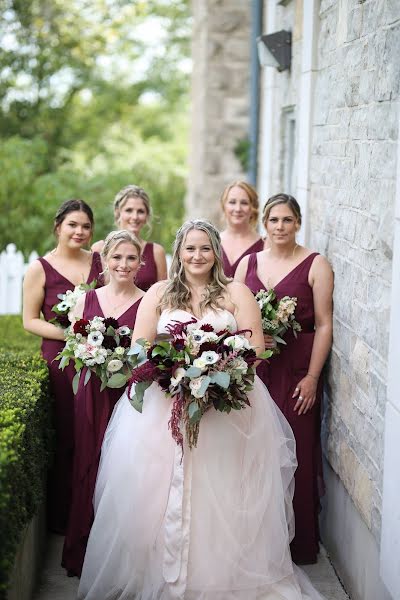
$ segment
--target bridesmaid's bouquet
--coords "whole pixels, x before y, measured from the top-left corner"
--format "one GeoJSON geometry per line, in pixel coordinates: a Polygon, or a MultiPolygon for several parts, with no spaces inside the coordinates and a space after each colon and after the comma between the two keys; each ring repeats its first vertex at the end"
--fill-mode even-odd
{"type": "MultiPolygon", "coordinates": [[[[133,370],[128,390],[128,396],[132,405],[140,412],[142,411],[144,392],[153,382],[157,382],[167,395],[174,399],[169,424],[173,438],[182,449],[184,440],[181,428],[185,431],[187,443],[190,449],[196,447],[199,433],[199,424],[204,413],[211,408],[228,413],[232,410],[240,410],[250,405],[247,393],[253,389],[255,373],[255,363],[259,358],[242,331],[232,332],[226,329],[217,332],[210,324],[200,324],[193,319],[185,323],[175,322],[167,327],[169,333],[158,335],[151,346],[146,340],[138,340],[130,352],[137,355],[140,365],[133,370]],[[131,388],[135,385],[133,395],[131,388]]],[[[268,358],[272,353],[268,350],[260,358],[268,358]]]]}
{"type": "Polygon", "coordinates": [[[83,367],[87,367],[83,385],[86,385],[93,373],[101,380],[101,392],[107,387],[112,388],[121,388],[126,385],[132,369],[137,365],[137,356],[129,352],[131,344],[132,330],[126,326],[120,326],[116,318],[105,318],[97,316],[90,320],[80,319],[66,329],[65,336],[66,342],[62,351],[56,356],[56,360],[60,360],[59,368],[63,370],[73,359],[76,372],[72,385],[76,395],[83,367]]]}
{"type": "Polygon", "coordinates": [[[82,283],[74,287],[74,290],[67,290],[64,294],[60,294],[57,296],[60,301],[52,307],[52,311],[56,316],[48,322],[50,322],[66,329],[72,321],[71,313],[79,298],[85,294],[90,290],[96,288],[97,281],[93,280],[90,284],[82,283]]]}
{"type": "MultiPolygon", "coordinates": [[[[297,337],[297,332],[301,332],[301,327],[295,318],[295,311],[297,304],[297,298],[286,296],[279,300],[276,296],[275,292],[272,288],[268,290],[260,290],[255,296],[261,311],[263,332],[268,335],[272,336],[276,344],[287,344],[282,336],[291,328],[295,337],[297,337]]],[[[272,351],[273,354],[279,354],[280,351],[278,345],[272,351]]]]}

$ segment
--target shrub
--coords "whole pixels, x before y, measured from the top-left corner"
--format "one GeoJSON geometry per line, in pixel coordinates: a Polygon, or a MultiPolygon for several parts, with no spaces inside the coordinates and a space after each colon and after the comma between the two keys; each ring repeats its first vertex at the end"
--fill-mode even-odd
{"type": "Polygon", "coordinates": [[[2,541],[0,548],[0,598],[5,597],[14,562],[14,557],[24,529],[36,512],[43,499],[44,483],[51,445],[50,407],[48,385],[48,371],[46,362],[39,356],[37,340],[25,333],[22,329],[20,316],[0,317],[0,510],[0,537],[2,541]],[[10,344],[15,349],[18,345],[25,350],[10,350],[10,344]]]}

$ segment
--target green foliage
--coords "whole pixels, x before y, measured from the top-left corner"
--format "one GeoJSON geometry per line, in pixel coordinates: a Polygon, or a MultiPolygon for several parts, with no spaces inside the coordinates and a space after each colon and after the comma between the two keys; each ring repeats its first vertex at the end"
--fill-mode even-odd
{"type": "Polygon", "coordinates": [[[129,183],[139,184],[150,194],[155,218],[150,237],[164,245],[168,252],[183,215],[183,200],[185,193],[187,130],[189,41],[191,24],[187,0],[157,0],[132,2],[128,0],[72,0],[68,3],[58,0],[0,0],[0,133],[3,139],[0,148],[0,168],[3,176],[0,185],[0,250],[11,241],[27,254],[34,249],[42,254],[53,247],[52,224],[57,207],[65,198],[80,197],[93,206],[97,225],[94,239],[103,238],[114,226],[112,200],[119,189],[129,183]]]}
{"type": "Polygon", "coordinates": [[[244,138],[238,140],[234,148],[234,153],[236,157],[240,163],[243,171],[247,171],[249,167],[250,154],[251,144],[249,138],[244,138]]]}
{"type": "Polygon", "coordinates": [[[15,553],[23,531],[43,500],[44,482],[51,445],[51,434],[49,408],[48,373],[47,365],[37,351],[37,343],[27,336],[22,329],[20,317],[2,316],[0,320],[0,338],[2,345],[0,349],[0,528],[2,543],[0,547],[0,598],[5,597],[14,562],[15,553]]]}
{"type": "Polygon", "coordinates": [[[26,351],[32,354],[36,354],[40,351],[41,338],[30,333],[25,330],[22,325],[22,320],[20,315],[0,315],[0,354],[9,351],[26,351]]]}

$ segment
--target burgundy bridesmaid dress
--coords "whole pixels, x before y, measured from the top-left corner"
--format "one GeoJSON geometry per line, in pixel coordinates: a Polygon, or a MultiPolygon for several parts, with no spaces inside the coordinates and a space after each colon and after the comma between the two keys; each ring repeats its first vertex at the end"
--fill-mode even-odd
{"type": "Polygon", "coordinates": [[[151,242],[146,242],[142,256],[142,260],[144,264],[142,265],[137,274],[135,279],[135,283],[141,290],[146,291],[157,281],[157,268],[154,257],[154,244],[151,242]]]}
{"type": "Polygon", "coordinates": [[[227,277],[233,278],[235,274],[237,268],[240,262],[244,257],[253,253],[259,252],[263,250],[264,246],[264,242],[261,238],[258,240],[243,252],[241,256],[232,264],[230,263],[228,258],[222,246],[222,259],[224,272],[227,277]]]}
{"type": "MultiPolygon", "coordinates": [[[[57,533],[65,534],[70,506],[72,480],[73,440],[73,417],[74,411],[73,402],[72,381],[75,371],[72,365],[61,371],[59,367],[59,361],[52,361],[65,345],[63,341],[48,339],[44,338],[41,345],[42,355],[48,364],[52,393],[54,397],[54,426],[56,438],[54,459],[49,475],[47,497],[47,510],[48,526],[50,530],[57,533]]],[[[57,296],[75,288],[74,284],[64,277],[45,258],[39,258],[45,273],[45,295],[41,311],[47,322],[57,316],[50,309],[61,300],[57,296]]],[[[89,276],[86,283],[90,283],[94,280],[101,281],[102,266],[99,253],[94,252],[89,276]]]]}
{"type": "MultiPolygon", "coordinates": [[[[100,392],[101,382],[93,373],[86,386],[83,384],[86,370],[83,368],[74,404],[75,408],[75,444],[73,468],[72,499],[67,530],[63,548],[62,565],[68,571],[68,575],[80,576],[82,569],[87,543],[94,516],[93,504],[92,502],[100,457],[103,438],[110,418],[116,403],[124,392],[123,388],[114,389],[108,388],[100,392]]],[[[86,294],[83,318],[90,319],[96,316],[105,317],[98,302],[96,291],[92,290],[86,294]]],[[[123,313],[118,319],[119,326],[125,325],[133,329],[141,298],[123,313]]]]}
{"type": "MultiPolygon", "coordinates": [[[[312,289],[307,281],[312,262],[319,253],[312,253],[282,279],[274,288],[278,298],[285,296],[297,297],[296,318],[302,328],[296,339],[290,330],[285,335],[286,346],[280,345],[280,353],[258,367],[257,372],[292,428],[296,441],[298,465],[295,475],[295,491],[293,503],[295,515],[295,536],[291,544],[291,550],[294,563],[307,564],[316,562],[319,549],[319,538],[318,515],[320,506],[319,499],[323,489],[322,470],[322,458],[320,438],[320,410],[323,387],[322,376],[319,380],[317,390],[317,399],[312,409],[305,414],[299,415],[293,410],[296,400],[291,398],[297,383],[307,374],[313,345],[315,320],[312,289]]],[[[257,254],[252,254],[249,259],[245,283],[254,293],[266,289],[257,274],[257,254]]]]}

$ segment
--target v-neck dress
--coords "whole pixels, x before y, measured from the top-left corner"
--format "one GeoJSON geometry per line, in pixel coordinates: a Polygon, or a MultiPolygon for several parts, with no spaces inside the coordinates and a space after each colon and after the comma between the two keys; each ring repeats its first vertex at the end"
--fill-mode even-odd
{"type": "MultiPolygon", "coordinates": [[[[320,438],[320,409],[323,387],[322,376],[318,383],[316,401],[312,409],[305,414],[299,415],[293,409],[296,401],[292,396],[297,383],[307,374],[314,340],[315,319],[312,289],[308,282],[308,276],[313,261],[319,253],[312,253],[284,277],[274,288],[278,298],[288,296],[297,298],[296,317],[302,328],[296,339],[290,330],[285,336],[286,345],[280,345],[280,353],[258,367],[257,372],[267,387],[272,397],[287,419],[292,428],[296,439],[298,466],[295,476],[295,491],[293,504],[295,515],[295,536],[291,544],[293,561],[304,564],[316,562],[319,545],[318,515],[320,506],[318,490],[322,490],[322,458],[320,438]]],[[[257,254],[249,256],[248,267],[245,282],[254,294],[261,289],[266,290],[257,273],[257,254]]]]}
{"type": "Polygon", "coordinates": [[[237,268],[241,260],[246,256],[250,254],[262,251],[264,247],[264,241],[260,238],[242,253],[242,255],[232,264],[230,263],[226,253],[222,246],[222,259],[224,272],[227,277],[233,278],[235,274],[237,268]]]}
{"type": "MultiPolygon", "coordinates": [[[[87,368],[82,371],[77,393],[74,400],[75,416],[75,446],[73,468],[72,495],[71,507],[63,550],[62,565],[70,573],[80,577],[88,538],[93,520],[93,505],[92,501],[104,434],[115,405],[124,390],[120,388],[115,389],[107,388],[100,392],[101,382],[96,376],[92,375],[86,386],[83,384],[87,368]]],[[[104,317],[95,289],[86,293],[83,318],[90,320],[96,316],[104,317]]],[[[120,326],[127,326],[133,330],[141,298],[134,303],[117,319],[120,326]]]]}
{"type": "Polygon", "coordinates": [[[154,256],[154,244],[151,242],[146,242],[143,252],[142,257],[143,264],[140,268],[137,274],[135,279],[135,283],[138,287],[144,291],[147,291],[157,280],[157,267],[154,256]]]}
{"type": "MultiPolygon", "coordinates": [[[[73,440],[73,402],[72,381],[75,371],[72,365],[61,371],[59,367],[59,362],[53,360],[65,345],[63,341],[43,338],[41,348],[42,354],[48,365],[52,394],[54,398],[53,413],[53,424],[55,431],[55,442],[54,457],[48,480],[47,491],[47,512],[48,526],[50,530],[61,534],[65,534],[70,505],[72,478],[73,440]]],[[[60,301],[58,295],[63,294],[68,290],[73,290],[76,286],[60,273],[44,258],[38,258],[45,272],[45,294],[41,310],[45,320],[49,321],[57,316],[51,308],[60,301]]],[[[102,265],[99,253],[93,252],[91,269],[86,283],[90,283],[94,280],[98,281],[98,286],[102,285],[102,265]]]]}

